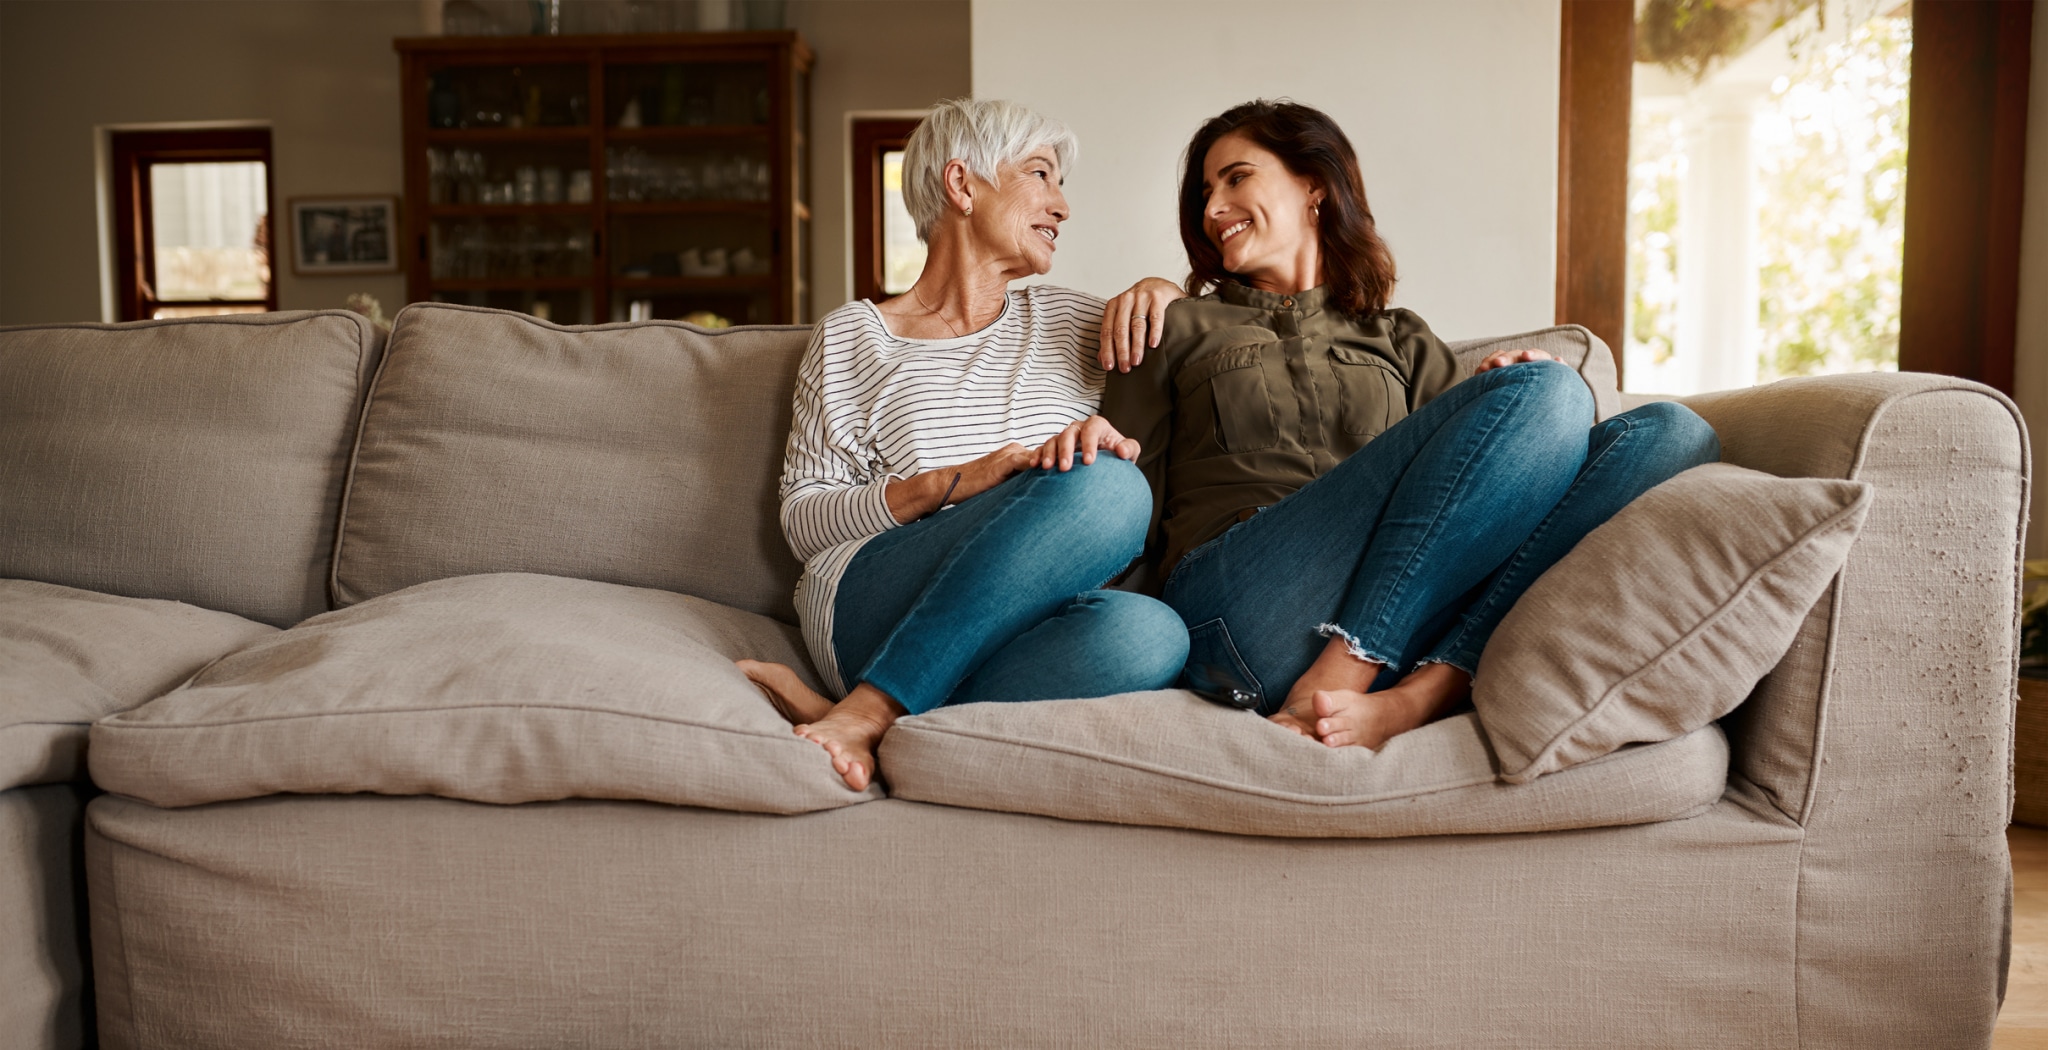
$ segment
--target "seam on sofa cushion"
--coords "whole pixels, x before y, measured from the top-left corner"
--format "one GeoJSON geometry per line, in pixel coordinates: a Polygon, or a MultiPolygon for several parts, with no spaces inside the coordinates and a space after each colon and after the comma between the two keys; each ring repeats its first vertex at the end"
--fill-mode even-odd
{"type": "MultiPolygon", "coordinates": [[[[124,722],[119,715],[93,723],[114,731],[143,730],[177,730],[223,728],[264,723],[349,717],[375,717],[494,709],[604,715],[668,725],[684,726],[758,739],[785,740],[784,733],[756,732],[731,726],[680,718],[665,717],[593,706],[550,703],[523,703],[508,701],[485,701],[476,703],[395,707],[366,710],[306,712],[246,717],[220,721],[148,722],[124,722]]],[[[790,733],[786,739],[803,740],[790,733]]]]}

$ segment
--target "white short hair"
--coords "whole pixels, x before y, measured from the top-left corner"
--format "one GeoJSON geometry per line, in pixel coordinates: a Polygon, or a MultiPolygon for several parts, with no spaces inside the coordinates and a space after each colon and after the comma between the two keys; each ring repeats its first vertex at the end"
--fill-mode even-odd
{"type": "Polygon", "coordinates": [[[953,159],[962,160],[969,172],[992,185],[999,185],[1001,166],[1028,156],[1034,149],[1051,148],[1062,178],[1071,170],[1079,146],[1074,135],[1064,124],[1011,101],[962,98],[939,101],[912,133],[906,145],[901,178],[904,203],[915,224],[920,240],[928,242],[934,225],[948,207],[944,177],[945,166],[953,159]]]}

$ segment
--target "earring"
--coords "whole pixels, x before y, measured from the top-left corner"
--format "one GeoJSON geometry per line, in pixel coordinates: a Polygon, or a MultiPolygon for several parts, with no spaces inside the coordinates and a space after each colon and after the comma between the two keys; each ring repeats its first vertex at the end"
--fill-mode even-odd
{"type": "Polygon", "coordinates": [[[963,209],[963,216],[967,217],[971,217],[973,213],[973,209],[971,204],[963,209]]]}
{"type": "Polygon", "coordinates": [[[1320,215],[1320,208],[1319,203],[1312,203],[1311,208],[1312,218],[1319,219],[1320,215]]]}

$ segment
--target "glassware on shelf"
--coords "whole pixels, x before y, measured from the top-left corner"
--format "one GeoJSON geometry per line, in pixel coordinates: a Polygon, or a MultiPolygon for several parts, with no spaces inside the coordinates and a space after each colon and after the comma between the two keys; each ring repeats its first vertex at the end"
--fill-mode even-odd
{"type": "Polygon", "coordinates": [[[578,169],[570,173],[565,197],[569,203],[590,203],[593,196],[591,174],[588,169],[578,169]]]}
{"type": "Polygon", "coordinates": [[[470,280],[586,277],[590,273],[591,239],[588,230],[581,227],[531,222],[512,223],[474,219],[465,221],[436,221],[431,227],[429,259],[431,275],[437,279],[470,280]]]}
{"type": "Polygon", "coordinates": [[[655,154],[636,146],[607,149],[608,197],[614,201],[768,201],[772,184],[771,167],[766,159],[736,154],[722,155],[707,153],[684,155],[655,154]]]}
{"type": "Polygon", "coordinates": [[[587,67],[576,64],[555,65],[452,65],[433,72],[427,97],[429,126],[438,128],[587,126],[589,114],[587,67]]]}

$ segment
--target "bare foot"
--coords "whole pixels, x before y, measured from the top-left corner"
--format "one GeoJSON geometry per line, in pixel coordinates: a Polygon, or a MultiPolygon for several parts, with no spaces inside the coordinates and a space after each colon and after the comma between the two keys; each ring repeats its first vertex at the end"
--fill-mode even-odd
{"type": "Polygon", "coordinates": [[[1277,713],[1268,717],[1270,721],[1305,737],[1315,738],[1314,724],[1313,695],[1285,706],[1277,713]]]}
{"type": "Polygon", "coordinates": [[[1382,664],[1352,656],[1342,637],[1331,637],[1312,665],[1290,688],[1286,701],[1279,712],[1269,717],[1270,721],[1305,736],[1316,737],[1314,699],[1319,691],[1346,690],[1364,693],[1382,668],[1382,664]]]}
{"type": "Polygon", "coordinates": [[[878,689],[863,683],[818,721],[794,726],[796,734],[819,743],[826,751],[835,770],[853,791],[865,790],[878,773],[875,750],[884,734],[906,710],[878,689]]]}
{"type": "Polygon", "coordinates": [[[1316,717],[1314,734],[1329,747],[1358,746],[1376,750],[1392,737],[1429,723],[1462,698],[1469,688],[1470,675],[1445,663],[1424,664],[1390,689],[1369,693],[1352,690],[1320,690],[1313,693],[1312,704],[1316,717]]]}
{"type": "Polygon", "coordinates": [[[833,701],[809,688],[791,668],[782,664],[740,659],[736,665],[767,697],[779,714],[794,725],[815,722],[824,718],[834,707],[833,701]]]}

